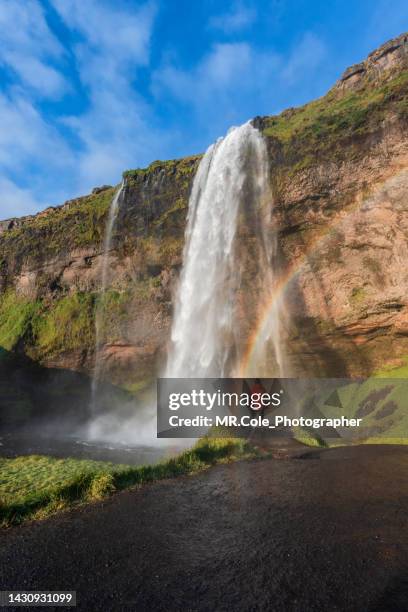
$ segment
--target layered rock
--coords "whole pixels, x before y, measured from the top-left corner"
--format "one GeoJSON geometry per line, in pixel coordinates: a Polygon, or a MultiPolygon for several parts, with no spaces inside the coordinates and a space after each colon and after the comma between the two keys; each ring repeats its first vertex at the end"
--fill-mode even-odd
{"type": "Polygon", "coordinates": [[[408,35],[404,34],[389,41],[371,53],[365,61],[354,65],[346,69],[336,86],[340,89],[357,89],[365,85],[367,82],[377,84],[386,80],[387,76],[391,78],[396,72],[406,69],[408,52],[408,35]]]}

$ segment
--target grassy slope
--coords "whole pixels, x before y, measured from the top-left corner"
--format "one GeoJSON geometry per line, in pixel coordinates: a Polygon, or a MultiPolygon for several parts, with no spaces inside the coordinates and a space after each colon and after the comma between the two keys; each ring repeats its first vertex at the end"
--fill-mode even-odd
{"type": "Polygon", "coordinates": [[[185,451],[176,457],[164,461],[155,465],[139,466],[116,465],[111,463],[72,459],[59,459],[41,456],[23,456],[12,459],[0,459],[0,523],[3,527],[19,524],[25,520],[42,518],[75,505],[104,498],[117,490],[136,485],[140,485],[160,479],[195,473],[219,462],[248,458],[256,456],[256,451],[250,447],[246,441],[238,438],[220,439],[203,438],[191,449],[185,451]]]}
{"type": "Polygon", "coordinates": [[[7,231],[1,236],[0,247],[0,268],[11,263],[16,264],[39,261],[55,256],[70,249],[83,247],[93,243],[97,244],[102,242],[104,234],[107,214],[115,189],[111,188],[98,193],[82,197],[72,201],[69,205],[58,207],[44,214],[37,215],[27,220],[20,226],[7,231]]]}
{"type": "Polygon", "coordinates": [[[142,177],[147,178],[156,171],[160,171],[173,176],[181,178],[189,179],[191,173],[194,169],[197,161],[201,158],[201,155],[193,155],[188,157],[172,160],[167,160],[165,161],[157,160],[153,162],[146,168],[140,168],[127,170],[123,172],[123,176],[126,180],[131,182],[142,177]]]}
{"type": "MultiPolygon", "coordinates": [[[[0,297],[0,346],[8,350],[13,350],[19,343],[28,346],[27,355],[35,359],[45,358],[65,350],[78,349],[92,345],[94,341],[94,311],[95,295],[78,292],[60,296],[52,302],[40,298],[33,300],[17,294],[10,286],[0,297]]],[[[114,187],[97,194],[92,194],[73,201],[68,206],[64,206],[27,220],[20,226],[6,232],[0,238],[0,270],[18,269],[22,266],[35,264],[54,257],[70,249],[84,247],[92,243],[97,244],[103,240],[107,213],[114,191],[114,187]]],[[[41,296],[41,286],[37,293],[41,296]]]]}
{"type": "Polygon", "coordinates": [[[290,166],[289,175],[314,165],[320,161],[331,161],[340,162],[345,159],[356,158],[364,153],[361,149],[361,138],[378,130],[386,117],[394,115],[405,121],[408,117],[408,71],[404,71],[388,81],[375,87],[368,81],[361,89],[343,93],[333,88],[324,96],[301,107],[287,110],[277,116],[263,118],[262,127],[264,135],[277,143],[280,149],[280,157],[284,166],[290,166]]]}

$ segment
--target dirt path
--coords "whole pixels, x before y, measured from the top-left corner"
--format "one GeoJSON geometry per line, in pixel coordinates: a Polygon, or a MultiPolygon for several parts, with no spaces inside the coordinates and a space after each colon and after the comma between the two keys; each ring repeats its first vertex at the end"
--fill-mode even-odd
{"type": "Polygon", "coordinates": [[[308,458],[276,459],[218,466],[201,475],[155,484],[139,490],[118,494],[106,502],[56,518],[4,532],[0,535],[1,589],[77,589],[78,608],[87,612],[127,610],[147,611],[198,610],[326,611],[337,610],[357,611],[408,610],[408,449],[400,447],[357,447],[312,453],[308,458]]]}

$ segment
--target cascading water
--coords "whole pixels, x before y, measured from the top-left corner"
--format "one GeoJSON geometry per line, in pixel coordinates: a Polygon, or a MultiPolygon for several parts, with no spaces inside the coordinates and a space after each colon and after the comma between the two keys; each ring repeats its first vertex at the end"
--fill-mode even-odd
{"type": "MultiPolygon", "coordinates": [[[[215,377],[241,376],[240,365],[261,306],[268,301],[275,284],[274,264],[276,260],[276,236],[271,223],[272,196],[270,190],[268,153],[261,133],[250,124],[229,130],[225,138],[219,140],[209,148],[201,161],[194,181],[189,203],[183,263],[175,305],[167,367],[164,373],[168,378],[215,377]]],[[[138,407],[132,403],[131,417],[120,419],[116,409],[94,416],[88,428],[88,438],[92,440],[109,440],[116,444],[125,441],[135,444],[166,446],[170,441],[156,439],[156,407],[150,404],[138,407]]],[[[125,187],[123,183],[111,204],[105,239],[102,272],[102,299],[96,327],[96,358],[93,383],[93,403],[96,407],[98,387],[101,377],[102,361],[99,356],[102,339],[104,309],[103,296],[109,283],[109,255],[114,224],[125,187]]],[[[282,374],[282,355],[280,337],[280,313],[278,307],[271,316],[253,374],[245,372],[248,376],[276,376],[282,374]],[[273,365],[260,373],[271,354],[273,365]]],[[[183,445],[190,443],[184,438],[183,445]]]]}
{"type": "Polygon", "coordinates": [[[119,206],[123,196],[126,185],[125,179],[123,179],[112,200],[109,211],[104,240],[102,266],[101,281],[100,304],[96,312],[95,325],[95,359],[91,390],[91,410],[94,414],[96,407],[98,388],[101,376],[102,362],[100,353],[101,337],[105,307],[104,306],[104,298],[108,282],[109,270],[109,259],[112,243],[112,236],[115,223],[119,210],[119,206]]]}
{"type": "MultiPolygon", "coordinates": [[[[230,130],[225,138],[219,140],[207,150],[199,166],[190,196],[182,271],[176,301],[166,373],[166,377],[217,377],[231,376],[238,372],[241,348],[239,338],[242,321],[242,302],[248,298],[242,297],[245,272],[240,256],[240,227],[247,216],[252,227],[256,269],[251,280],[253,287],[262,287],[261,293],[266,294],[274,283],[272,264],[276,250],[275,234],[271,230],[270,214],[272,201],[269,184],[269,173],[267,149],[261,133],[249,123],[230,130]]],[[[270,333],[264,342],[273,345],[277,372],[269,375],[281,375],[282,361],[279,334],[279,312],[270,323],[270,333]]],[[[253,300],[259,303],[266,295],[252,295],[253,300]]]]}
{"type": "Polygon", "coordinates": [[[146,461],[153,462],[160,459],[168,454],[175,454],[183,445],[175,445],[175,440],[157,440],[156,435],[156,415],[152,405],[139,405],[131,398],[121,398],[115,394],[114,390],[101,385],[103,370],[103,361],[101,353],[101,347],[106,338],[104,333],[106,309],[105,300],[107,290],[111,283],[110,266],[110,257],[112,249],[112,237],[120,206],[125,194],[126,183],[124,178],[111,203],[105,233],[101,271],[101,288],[98,308],[96,313],[95,326],[95,361],[91,389],[91,416],[85,428],[81,428],[80,437],[85,438],[86,444],[108,444],[107,448],[110,452],[119,449],[133,453],[133,457],[140,457],[141,464],[146,461]]]}
{"type": "Polygon", "coordinates": [[[116,192],[112,200],[109,212],[104,241],[104,247],[103,252],[104,254],[102,266],[102,280],[101,287],[102,295],[106,290],[108,277],[109,261],[109,254],[111,249],[113,228],[118,214],[119,206],[123,196],[126,185],[126,180],[123,178],[120,186],[116,192]]]}
{"type": "Polygon", "coordinates": [[[106,386],[102,389],[101,382],[103,367],[100,348],[104,340],[105,306],[104,297],[111,280],[110,273],[110,255],[112,248],[112,236],[121,203],[125,194],[126,182],[123,180],[111,203],[105,234],[101,275],[101,287],[99,307],[96,314],[95,327],[95,362],[91,390],[91,417],[85,427],[81,429],[79,435],[86,440],[81,442],[87,444],[109,444],[103,448],[113,451],[122,449],[126,453],[131,452],[130,458],[140,457],[139,463],[154,462],[166,456],[174,455],[189,444],[188,440],[179,441],[175,440],[161,440],[156,438],[156,419],[155,408],[150,404],[138,405],[136,401],[129,397],[125,398],[110,393],[106,386]]]}

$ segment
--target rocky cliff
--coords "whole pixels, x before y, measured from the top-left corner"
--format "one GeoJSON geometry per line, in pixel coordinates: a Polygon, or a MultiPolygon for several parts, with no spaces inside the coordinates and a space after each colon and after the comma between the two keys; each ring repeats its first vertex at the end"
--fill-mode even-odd
{"type": "MultiPolygon", "coordinates": [[[[272,222],[279,236],[278,267],[288,315],[285,334],[291,371],[338,376],[368,374],[385,367],[402,365],[408,357],[408,276],[406,269],[408,246],[408,35],[403,35],[382,46],[361,63],[349,68],[325,96],[300,108],[286,110],[279,116],[258,117],[253,120],[267,141],[271,164],[272,222]]],[[[200,156],[152,164],[147,168],[124,172],[126,187],[115,228],[109,260],[109,289],[103,297],[100,292],[104,229],[114,188],[106,187],[31,217],[0,222],[0,346],[46,366],[90,372],[94,358],[94,316],[99,307],[104,309],[101,352],[105,378],[136,391],[151,380],[162,364],[169,335],[174,288],[181,263],[188,197],[200,156]]],[[[256,325],[256,315],[246,326],[256,325]]]]}

